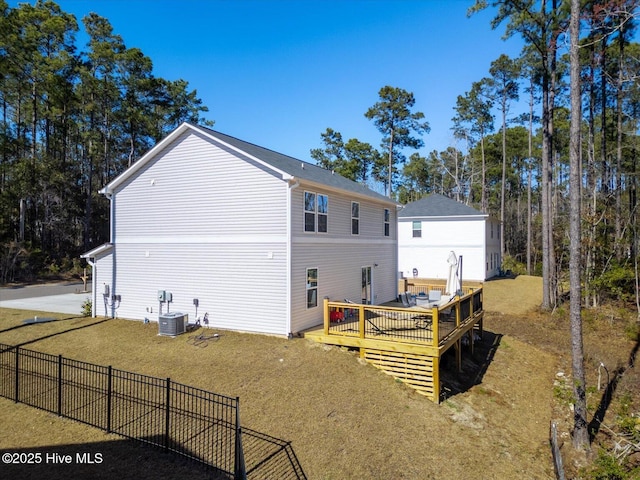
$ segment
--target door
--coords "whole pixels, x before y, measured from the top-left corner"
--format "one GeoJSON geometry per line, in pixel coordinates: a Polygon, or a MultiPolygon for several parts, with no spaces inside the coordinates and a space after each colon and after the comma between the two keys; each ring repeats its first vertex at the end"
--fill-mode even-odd
{"type": "Polygon", "coordinates": [[[362,304],[372,304],[372,268],[369,266],[365,267],[362,267],[362,280],[361,284],[362,290],[362,304]]]}

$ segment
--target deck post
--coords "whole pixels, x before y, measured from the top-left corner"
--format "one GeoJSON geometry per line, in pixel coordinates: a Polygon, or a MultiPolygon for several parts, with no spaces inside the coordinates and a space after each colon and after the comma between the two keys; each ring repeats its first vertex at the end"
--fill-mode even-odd
{"type": "MultiPolygon", "coordinates": [[[[359,338],[364,339],[365,337],[365,319],[366,313],[364,305],[360,304],[358,309],[359,313],[359,338]]],[[[360,358],[366,358],[366,349],[363,347],[359,348],[360,358]]]]}
{"type": "Polygon", "coordinates": [[[433,381],[433,400],[436,404],[440,403],[440,381],[439,374],[440,370],[439,357],[433,357],[432,361],[433,369],[432,375],[433,381]]]}
{"type": "Polygon", "coordinates": [[[432,336],[433,334],[432,343],[433,347],[438,348],[439,344],[439,314],[438,307],[432,307],[432,336]]]}
{"type": "Polygon", "coordinates": [[[324,335],[329,335],[329,321],[330,317],[329,308],[329,297],[325,296],[323,300],[323,311],[324,311],[323,315],[323,319],[324,335]]]}

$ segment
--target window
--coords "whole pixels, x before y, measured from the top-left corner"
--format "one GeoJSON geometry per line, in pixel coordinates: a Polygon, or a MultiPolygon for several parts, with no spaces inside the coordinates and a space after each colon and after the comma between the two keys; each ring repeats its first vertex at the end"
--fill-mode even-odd
{"type": "Polygon", "coordinates": [[[388,209],[384,209],[384,236],[386,237],[390,236],[390,210],[388,209]]]}
{"type": "Polygon", "coordinates": [[[304,192],[304,232],[315,232],[316,205],[316,198],[315,193],[309,192],[304,192]]]}
{"type": "Polygon", "coordinates": [[[422,237],[422,225],[421,221],[413,221],[413,236],[414,238],[418,238],[422,237]]]}
{"type": "Polygon", "coordinates": [[[317,213],[318,211],[317,220],[317,231],[321,233],[326,233],[328,230],[328,198],[326,195],[318,194],[317,197],[317,213]]]}
{"type": "Polygon", "coordinates": [[[359,202],[351,202],[351,231],[352,235],[359,235],[359,202]]]}
{"type": "Polygon", "coordinates": [[[328,199],[327,195],[318,194],[311,192],[304,192],[304,232],[315,232],[326,233],[328,230],[328,199]]]}
{"type": "Polygon", "coordinates": [[[317,307],[318,303],[318,297],[317,293],[318,287],[318,268],[308,268],[306,271],[306,288],[307,304],[307,308],[312,308],[317,307]]]}

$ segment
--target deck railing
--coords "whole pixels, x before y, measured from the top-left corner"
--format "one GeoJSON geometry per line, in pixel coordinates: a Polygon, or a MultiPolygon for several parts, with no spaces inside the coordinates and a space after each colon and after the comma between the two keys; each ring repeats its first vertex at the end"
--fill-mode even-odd
{"type": "MultiPolygon", "coordinates": [[[[437,348],[444,344],[461,329],[482,312],[482,287],[463,287],[463,295],[457,295],[446,304],[431,308],[386,306],[357,304],[344,301],[340,302],[325,299],[324,308],[324,334],[348,337],[420,344],[437,348]]],[[[440,285],[425,285],[421,287],[433,287],[432,289],[444,288],[440,285]]]]}

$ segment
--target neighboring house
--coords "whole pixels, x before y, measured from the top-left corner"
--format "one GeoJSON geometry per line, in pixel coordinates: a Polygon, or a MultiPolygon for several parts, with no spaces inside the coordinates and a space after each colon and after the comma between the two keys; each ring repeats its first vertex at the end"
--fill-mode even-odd
{"type": "Polygon", "coordinates": [[[289,336],[323,322],[323,297],[378,304],[397,298],[397,203],[363,186],[316,166],[199,126],[184,123],[100,191],[111,201],[111,241],[82,255],[93,267],[93,314],[140,320],[158,321],[158,315],[167,311],[187,313],[191,323],[208,312],[209,325],[220,328],[289,336]],[[160,291],[171,293],[171,303],[159,301],[160,291]]]}
{"type": "Polygon", "coordinates": [[[448,259],[451,251],[455,252],[457,257],[462,256],[462,280],[482,281],[498,275],[501,263],[500,252],[500,233],[499,222],[480,211],[439,194],[432,194],[422,199],[408,204],[400,211],[398,221],[399,269],[403,277],[414,277],[440,279],[448,279],[449,267],[448,259]]]}

